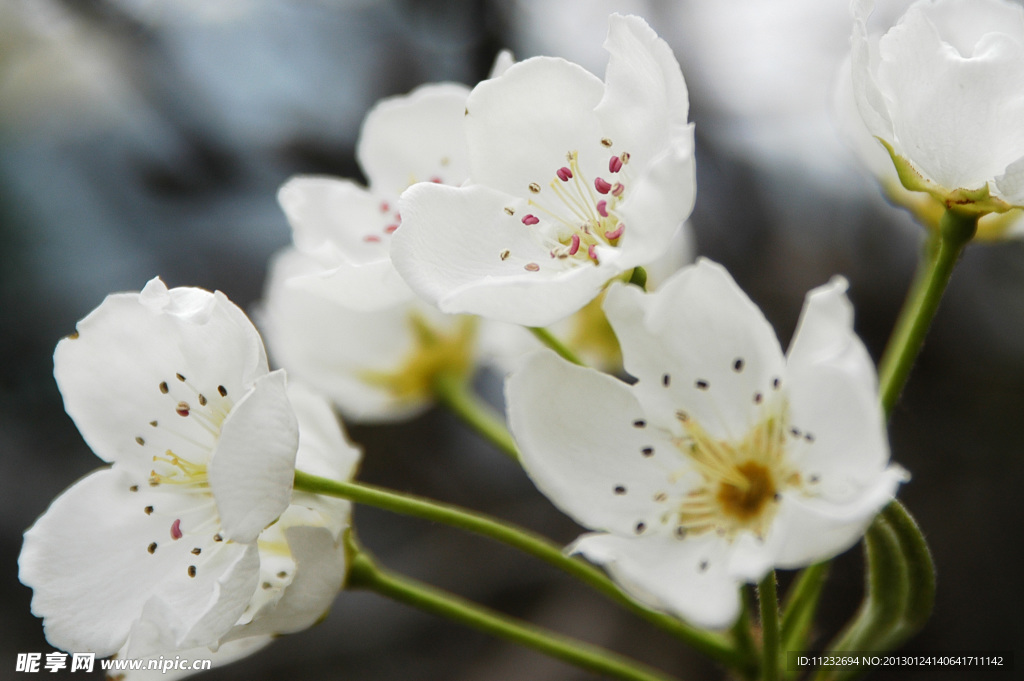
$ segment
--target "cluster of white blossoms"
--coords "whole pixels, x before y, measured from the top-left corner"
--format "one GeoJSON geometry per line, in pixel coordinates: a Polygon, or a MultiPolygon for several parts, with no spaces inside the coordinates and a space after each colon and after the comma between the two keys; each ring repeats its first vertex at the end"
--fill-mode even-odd
{"type": "MultiPolygon", "coordinates": [[[[34,591],[32,607],[56,648],[135,658],[173,654],[228,662],[320,619],[345,580],[350,503],[292,490],[295,469],[338,481],[352,477],[360,455],[339,427],[333,408],[352,420],[384,421],[407,417],[432,403],[441,375],[466,381],[479,361],[479,325],[499,335],[518,325],[538,328],[576,320],[613,333],[632,383],[567,361],[545,348],[519,358],[506,386],[508,420],[526,471],[549,500],[590,530],[568,549],[602,566],[634,599],[705,628],[727,628],[740,613],[739,587],[780,568],[797,568],[830,558],[854,544],[908,475],[890,460],[874,365],[852,327],[853,314],[841,276],[810,292],[787,354],[766,319],[721,266],[702,259],[643,290],[640,271],[672,251],[696,198],[694,142],[686,85],[672,51],[641,18],[612,15],[605,46],[610,56],[604,80],[561,58],[537,57],[513,64],[504,54],[476,88],[437,83],[380,103],[367,117],[357,151],[370,186],[328,177],[297,177],[278,194],[295,242],[274,258],[259,315],[273,358],[304,384],[286,385],[284,370],[271,371],[261,338],[246,316],[221,294],[150,281],[140,293],[111,295],[56,347],[55,374],[67,411],[96,455],[109,465],[68,488],[25,535],[19,575],[34,591]]],[[[869,0],[854,2],[851,92],[869,130],[887,148],[904,184],[960,209],[1005,212],[1024,200],[1024,9],[1001,0],[919,2],[882,38],[868,34],[869,0]]]]}

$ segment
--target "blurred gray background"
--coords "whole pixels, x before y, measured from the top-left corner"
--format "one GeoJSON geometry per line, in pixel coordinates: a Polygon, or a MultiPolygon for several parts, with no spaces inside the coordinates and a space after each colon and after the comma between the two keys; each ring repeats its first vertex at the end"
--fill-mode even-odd
{"type": "MultiPolygon", "coordinates": [[[[377,99],[432,81],[478,82],[498,50],[508,46],[519,59],[542,53],[571,58],[602,75],[604,26],[609,10],[638,11],[674,46],[688,81],[698,138],[698,200],[693,219],[697,251],[725,264],[788,342],[805,292],[839,272],[850,279],[859,330],[875,357],[879,356],[911,276],[922,234],[903,213],[885,204],[831,127],[828,94],[850,31],[846,0],[695,0],[691,2],[343,0],[0,0],[0,679],[15,678],[16,652],[51,652],[29,607],[31,592],[16,579],[21,534],[61,491],[98,464],[63,411],[51,374],[53,345],[111,291],[139,289],[150,278],[220,290],[245,308],[259,299],[268,255],[289,241],[289,230],[274,198],[277,187],[294,172],[360,177],[352,153],[362,117],[377,99]]],[[[934,617],[907,649],[927,652],[1022,650],[1021,603],[1024,449],[1024,246],[1017,242],[969,248],[891,424],[893,457],[915,476],[899,493],[928,536],[940,572],[934,617]]],[[[355,519],[363,542],[388,566],[538,623],[632,655],[686,679],[722,678],[720,670],[547,566],[474,536],[360,507],[355,519]]],[[[583,680],[593,676],[367,594],[342,593],[324,624],[281,640],[253,658],[199,677],[213,679],[583,680]]],[[[485,510],[568,543],[580,530],[537,493],[521,471],[445,414],[435,411],[399,427],[349,429],[366,452],[361,479],[485,510]]],[[[826,588],[815,646],[823,645],[857,606],[862,578],[859,548],[837,559],[826,588]]],[[[874,673],[877,679],[1011,678],[991,671],[925,668],[874,673]]],[[[500,376],[484,372],[478,386],[496,400],[500,376]]]]}

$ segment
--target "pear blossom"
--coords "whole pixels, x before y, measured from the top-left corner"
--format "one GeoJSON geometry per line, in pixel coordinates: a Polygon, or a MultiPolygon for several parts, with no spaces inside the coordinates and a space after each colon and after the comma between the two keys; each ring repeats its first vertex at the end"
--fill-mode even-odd
{"type": "MultiPolygon", "coordinates": [[[[221,666],[253,654],[271,642],[276,635],[291,633],[310,627],[322,618],[342,585],[348,568],[343,536],[350,524],[351,502],[294,490],[292,502],[278,520],[263,531],[257,540],[260,562],[259,585],[237,623],[213,646],[178,650],[163,631],[155,627],[135,627],[129,642],[119,653],[119,657],[131,657],[129,649],[152,651],[146,657],[152,659],[211,660],[214,666],[221,666]]],[[[288,387],[288,395],[296,413],[299,429],[299,445],[295,468],[335,480],[352,479],[360,457],[360,450],[348,441],[326,400],[305,386],[293,382],[288,387]]],[[[125,670],[125,681],[136,681],[152,678],[175,679],[192,675],[191,669],[179,669],[166,672],[149,670],[125,670]]]]}
{"type": "Polygon", "coordinates": [[[635,287],[615,285],[607,293],[605,310],[623,348],[625,369],[638,380],[632,386],[593,370],[572,365],[548,352],[535,354],[507,383],[509,419],[528,474],[550,500],[592,532],[581,536],[570,549],[605,567],[621,586],[638,599],[711,629],[728,626],[739,613],[738,585],[759,580],[772,568],[795,568],[834,556],[854,543],[907,475],[900,467],[888,464],[888,448],[873,364],[852,328],[852,309],[844,293],[847,284],[841,277],[809,293],[790,350],[785,357],[767,320],[720,266],[703,259],[672,277],[656,293],[646,294],[635,287]]]}
{"type": "MultiPolygon", "coordinates": [[[[404,96],[392,97],[377,104],[364,120],[356,155],[370,183],[367,188],[345,179],[307,176],[294,177],[279,190],[278,199],[293,229],[294,246],[280,252],[272,261],[260,320],[275,360],[331,398],[348,420],[381,421],[407,417],[429,406],[431,373],[443,368],[461,371],[472,362],[472,330],[466,320],[439,313],[435,307],[417,298],[398,274],[390,258],[390,241],[403,220],[398,208],[399,194],[414,182],[461,184],[468,175],[468,160],[463,131],[468,88],[457,84],[427,84],[404,96]]],[[[511,58],[504,52],[495,63],[494,74],[506,69],[511,58]]]]}
{"type": "MultiPolygon", "coordinates": [[[[68,413],[93,451],[110,466],[90,474],[60,495],[27,532],[19,561],[21,582],[33,588],[32,612],[43,619],[47,638],[57,648],[108,655],[118,652],[137,631],[156,630],[178,650],[217,642],[241,618],[260,582],[259,535],[289,507],[298,436],[296,419],[286,393],[284,372],[270,372],[260,336],[245,315],[222,294],[194,288],[168,288],[155,278],[139,293],[112,294],[55,348],[54,373],[68,413]]],[[[145,654],[145,649],[129,647],[130,654],[145,654]]]]}
{"type": "Polygon", "coordinates": [[[919,0],[883,35],[870,34],[867,21],[873,8],[873,0],[856,0],[853,4],[852,82],[855,99],[867,128],[888,150],[906,189],[930,193],[942,203],[981,213],[1002,211],[1024,204],[1024,103],[1018,95],[1024,87],[1024,7],[1004,0],[919,0]]]}
{"type": "Polygon", "coordinates": [[[612,15],[605,47],[610,55],[604,82],[578,65],[557,58],[535,57],[511,66],[500,76],[478,84],[468,98],[464,115],[470,180],[459,187],[424,184],[411,186],[399,204],[404,222],[393,238],[392,257],[399,272],[416,292],[448,313],[471,313],[495,320],[541,327],[565,317],[592,300],[611,278],[660,256],[693,207],[695,188],[692,125],[688,123],[688,96],[683,76],[669,47],[639,17],[612,15]]]}
{"type": "Polygon", "coordinates": [[[259,319],[275,361],[329,397],[349,421],[368,422],[391,421],[412,416],[432,403],[432,378],[442,370],[462,374],[470,370],[474,355],[474,324],[466,317],[442,314],[434,307],[414,297],[372,309],[362,309],[359,302],[346,306],[338,297],[306,288],[304,280],[322,271],[316,261],[295,249],[279,253],[272,261],[259,319]]]}

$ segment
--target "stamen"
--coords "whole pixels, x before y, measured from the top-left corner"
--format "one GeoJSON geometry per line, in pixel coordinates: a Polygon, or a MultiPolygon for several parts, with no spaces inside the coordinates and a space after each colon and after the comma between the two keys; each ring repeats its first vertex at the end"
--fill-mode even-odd
{"type": "Polygon", "coordinates": [[[623,184],[618,182],[612,187],[611,194],[616,197],[621,196],[625,188],[623,184]]]}
{"type": "Polygon", "coordinates": [[[605,200],[597,201],[596,208],[598,212],[601,217],[608,217],[609,215],[607,209],[607,201],[605,200]]]}
{"type": "Polygon", "coordinates": [[[556,172],[557,177],[564,182],[566,182],[574,176],[572,170],[567,167],[560,167],[556,172]]]}
{"type": "Polygon", "coordinates": [[[527,214],[529,215],[524,216],[521,220],[524,225],[530,226],[538,224],[540,222],[539,218],[532,214],[527,214]]]}
{"type": "Polygon", "coordinates": [[[172,539],[177,540],[182,538],[183,534],[180,528],[181,519],[175,519],[171,526],[170,532],[172,539]]]}
{"type": "Polygon", "coordinates": [[[189,416],[190,412],[190,405],[186,402],[182,401],[178,403],[176,409],[176,413],[180,416],[185,417],[189,416]]]}
{"type": "Polygon", "coordinates": [[[623,163],[622,159],[618,156],[612,156],[609,160],[608,168],[610,172],[614,173],[618,173],[622,169],[623,163]]]}
{"type": "Polygon", "coordinates": [[[576,254],[580,247],[580,238],[578,234],[572,234],[568,254],[571,256],[576,254]]]}
{"type": "Polygon", "coordinates": [[[539,271],[540,267],[537,263],[531,262],[524,265],[524,269],[528,271],[533,272],[539,271]]]}
{"type": "Polygon", "coordinates": [[[594,181],[595,188],[599,193],[604,194],[608,194],[612,189],[612,185],[604,179],[597,177],[594,181]]]}
{"type": "Polygon", "coordinates": [[[624,231],[625,225],[624,223],[620,223],[616,229],[609,231],[605,231],[605,237],[610,241],[616,240],[621,237],[624,231]]]}

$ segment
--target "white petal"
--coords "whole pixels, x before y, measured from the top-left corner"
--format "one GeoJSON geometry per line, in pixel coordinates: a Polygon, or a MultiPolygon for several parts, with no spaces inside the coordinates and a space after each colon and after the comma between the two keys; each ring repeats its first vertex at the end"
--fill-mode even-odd
{"type": "Polygon", "coordinates": [[[675,448],[666,432],[646,426],[644,412],[626,385],[608,375],[567,363],[546,350],[532,356],[505,383],[510,427],[520,448],[522,464],[535,484],[553,503],[587,527],[631,535],[641,522],[646,529],[658,526],[665,506],[654,499],[660,491],[671,497],[675,484],[670,482],[669,473],[678,462],[675,448]]]}
{"type": "Polygon", "coordinates": [[[290,280],[275,277],[270,282],[259,319],[276,362],[287,367],[290,374],[308,383],[329,397],[348,419],[355,421],[385,421],[405,418],[427,407],[428,403],[424,398],[398,400],[386,387],[367,379],[370,372],[390,373],[399,370],[416,345],[410,315],[420,315],[438,328],[447,328],[455,321],[415,298],[390,305],[368,309],[348,307],[334,298],[328,299],[290,280]],[[309,333],[309,328],[317,328],[317,333],[309,333]]]}
{"type": "Polygon", "coordinates": [[[1004,174],[1000,175],[995,178],[995,183],[1002,198],[1012,204],[1019,206],[1024,205],[1024,157],[1021,157],[1008,165],[1004,174]]]}
{"type": "Polygon", "coordinates": [[[375,311],[411,301],[416,297],[392,265],[389,253],[382,259],[360,265],[332,262],[327,264],[317,255],[309,255],[292,248],[286,248],[272,256],[266,287],[268,297],[274,296],[275,289],[283,287],[300,288],[322,298],[334,301],[347,308],[358,311],[375,311]]]}
{"type": "Polygon", "coordinates": [[[259,559],[255,545],[245,543],[242,558],[224,568],[224,563],[232,558],[231,554],[219,552],[198,567],[196,580],[206,584],[211,593],[205,608],[196,608],[193,598],[182,589],[163,589],[147,601],[138,620],[133,627],[126,649],[126,654],[133,658],[169,650],[185,649],[213,645],[228,631],[237,620],[255,589],[259,559]],[[143,647],[141,642],[137,643],[136,631],[160,632],[158,637],[168,643],[155,649],[143,647]],[[231,604],[230,609],[219,604],[231,604]]]}
{"type": "Polygon", "coordinates": [[[636,393],[652,419],[662,424],[675,423],[677,409],[683,409],[713,436],[738,441],[761,419],[760,406],[775,392],[775,379],[783,375],[782,354],[772,328],[757,307],[745,295],[722,267],[702,258],[670,278],[654,293],[648,295],[631,286],[613,286],[606,296],[605,311],[622,345],[625,369],[638,379],[636,393]]]}
{"type": "Polygon", "coordinates": [[[845,293],[849,284],[844,278],[837,276],[828,283],[809,292],[806,297],[799,321],[787,354],[787,369],[791,372],[813,371],[816,364],[826,363],[849,373],[852,379],[860,382],[867,394],[877,393],[877,382],[874,364],[862,342],[853,330],[853,308],[845,293]]]}
{"type": "Polygon", "coordinates": [[[470,90],[461,84],[443,83],[420,86],[407,95],[388,98],[380,101],[366,116],[357,149],[357,157],[374,191],[386,196],[397,196],[415,182],[440,182],[453,185],[461,185],[468,175],[468,156],[464,133],[465,107],[470,90]]]}
{"type": "Polygon", "coordinates": [[[478,184],[459,188],[422,184],[410,188],[401,199],[403,226],[394,234],[392,254],[395,266],[412,289],[445,312],[478,314],[487,318],[532,326],[545,326],[574,312],[596,296],[606,281],[620,272],[613,248],[603,252],[601,266],[583,263],[578,266],[551,257],[550,251],[521,220],[526,205],[514,198],[478,184]],[[515,215],[507,215],[505,207],[513,208],[515,215]]]}
{"type": "Polygon", "coordinates": [[[343,584],[347,568],[345,548],[329,529],[321,527],[300,527],[290,527],[285,530],[289,547],[296,566],[294,576],[275,606],[267,612],[260,613],[248,624],[238,627],[226,637],[226,641],[266,634],[289,634],[308,628],[324,616],[343,584]]]}
{"type": "MultiPolygon", "coordinates": [[[[273,636],[263,635],[231,641],[220,646],[214,651],[207,647],[199,647],[181,650],[173,649],[161,649],[160,653],[145,657],[144,665],[148,665],[150,660],[154,660],[158,668],[135,670],[117,670],[117,678],[123,681],[173,681],[191,676],[197,672],[193,670],[193,665],[209,659],[212,668],[224,666],[253,654],[273,641],[273,636]],[[163,667],[176,662],[180,668],[164,671],[163,667]]],[[[136,659],[129,657],[123,649],[117,656],[122,659],[136,659]]]]}
{"type": "Polygon", "coordinates": [[[605,567],[616,582],[637,599],[678,616],[697,626],[715,629],[724,629],[734,622],[740,611],[739,582],[728,574],[725,543],[714,537],[706,536],[679,540],[663,536],[636,538],[621,537],[608,534],[589,534],[580,538],[570,549],[605,567]]]}
{"type": "Polygon", "coordinates": [[[252,390],[241,398],[224,422],[218,444],[210,463],[208,473],[225,534],[225,538],[245,542],[254,541],[262,529],[277,518],[288,505],[291,494],[295,458],[298,445],[298,425],[286,393],[284,372],[279,370],[258,379],[252,390]]]}
{"type": "Polygon", "coordinates": [[[140,293],[113,294],[77,325],[77,337],[62,340],[55,349],[54,371],[67,411],[94,452],[106,461],[122,461],[147,472],[150,465],[135,440],[151,432],[150,421],[172,421],[181,434],[205,442],[208,437],[193,420],[181,419],[174,413],[180,400],[194,405],[199,393],[214,397],[221,385],[229,395],[243,395],[257,377],[267,372],[266,356],[259,336],[245,314],[223,296],[192,288],[168,289],[156,278],[140,293]],[[170,386],[167,392],[161,388],[162,382],[170,386]]]}
{"type": "Polygon", "coordinates": [[[851,9],[854,15],[854,28],[852,38],[851,72],[854,97],[864,123],[871,135],[883,138],[891,143],[895,141],[892,124],[885,98],[880,89],[876,76],[879,59],[877,39],[871,40],[868,35],[867,24],[868,16],[873,11],[874,0],[855,0],[851,4],[851,9]]]}
{"type": "Polygon", "coordinates": [[[316,176],[298,176],[292,178],[278,190],[278,200],[293,230],[293,239],[297,248],[306,253],[328,253],[337,264],[365,265],[388,260],[388,226],[398,224],[396,199],[399,192],[384,196],[370,191],[349,180],[316,176]]]}
{"type": "Polygon", "coordinates": [[[772,526],[763,543],[758,542],[748,535],[739,539],[734,546],[731,558],[731,572],[739,579],[757,580],[764,573],[766,565],[786,569],[796,569],[833,557],[846,550],[858,541],[876,514],[894,498],[898,485],[909,478],[904,470],[894,465],[879,474],[854,497],[845,503],[833,503],[823,498],[806,497],[797,493],[785,493],[772,526]]]}
{"type": "Polygon", "coordinates": [[[869,355],[852,328],[853,314],[852,307],[845,295],[846,281],[836,277],[832,282],[809,293],[790,349],[787,366],[787,390],[790,408],[789,423],[803,434],[789,445],[789,457],[801,471],[805,482],[812,477],[816,478],[815,490],[836,501],[845,501],[875,480],[887,463],[889,456],[885,422],[878,400],[875,370],[869,355]]]}
{"type": "Polygon", "coordinates": [[[515,57],[511,51],[507,50],[500,50],[496,56],[487,78],[495,78],[501,76],[511,66],[516,63],[515,57]]]}
{"type": "MultiPolygon", "coordinates": [[[[947,36],[941,34],[932,19],[955,10],[952,3],[916,4],[879,42],[878,82],[889,97],[889,107],[900,152],[928,177],[948,188],[979,188],[1004,171],[1009,164],[1024,155],[1024,103],[1017,95],[1024,87],[1024,12],[1003,3],[983,2],[965,13],[993,12],[989,32],[980,37],[971,54],[960,54],[947,36]]],[[[977,39],[978,28],[970,21],[967,26],[977,39]]]]}
{"type": "Polygon", "coordinates": [[[171,519],[162,513],[164,505],[180,502],[180,495],[149,490],[129,491],[139,481],[117,468],[94,472],[63,493],[25,535],[25,541],[19,560],[21,581],[34,589],[32,612],[43,619],[49,643],[68,651],[91,651],[105,657],[123,646],[134,623],[141,618],[146,605],[160,601],[177,637],[203,638],[211,644],[228,630],[244,608],[256,584],[258,565],[255,547],[192,536],[185,523],[185,536],[175,542],[170,533],[171,519]],[[191,549],[198,544],[206,547],[201,556],[192,555],[191,549]],[[157,507],[157,513],[144,513],[147,503],[157,507]],[[194,578],[189,575],[190,564],[197,568],[194,578]]]}
{"type": "MultiPolygon", "coordinates": [[[[567,164],[566,155],[569,151],[594,148],[603,136],[594,109],[603,95],[604,87],[599,79],[577,65],[558,58],[536,57],[510,66],[501,77],[482,82],[474,88],[467,102],[466,131],[472,180],[513,196],[530,196],[529,185],[536,182],[544,188],[555,176],[555,172],[567,164]]],[[[581,157],[583,167],[596,168],[597,159],[581,157]]],[[[597,173],[587,173],[592,179],[597,173]]]]}
{"type": "Polygon", "coordinates": [[[694,205],[696,192],[692,131],[691,135],[682,139],[653,160],[631,187],[626,199],[618,210],[619,218],[626,227],[619,244],[622,259],[618,266],[623,270],[639,265],[646,265],[663,256],[674,237],[680,230],[684,220],[689,217],[694,205]]]}
{"type": "MultiPolygon", "coordinates": [[[[604,46],[610,54],[606,75],[606,90],[596,112],[601,122],[602,132],[612,140],[618,149],[627,149],[635,158],[652,159],[661,154],[666,140],[674,141],[688,139],[692,157],[693,128],[687,121],[689,106],[687,89],[679,66],[669,46],[639,17],[613,14],[609,19],[608,36],[604,46]]],[[[677,187],[684,187],[688,178],[677,177],[677,187]]]]}

